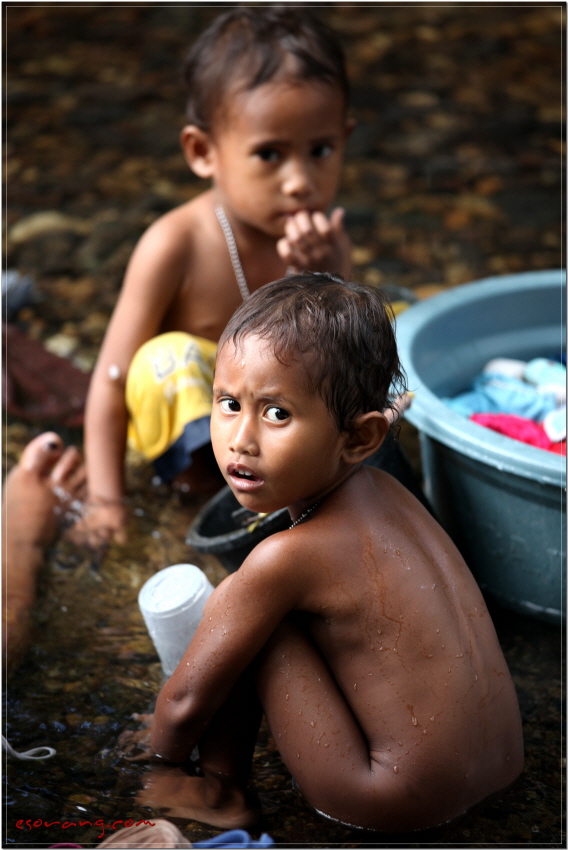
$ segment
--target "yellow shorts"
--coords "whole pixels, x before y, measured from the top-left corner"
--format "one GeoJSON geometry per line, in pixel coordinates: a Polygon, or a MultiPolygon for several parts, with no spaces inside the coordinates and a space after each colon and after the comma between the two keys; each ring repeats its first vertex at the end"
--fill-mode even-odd
{"type": "Polygon", "coordinates": [[[181,332],[169,332],[149,340],[136,353],[129,368],[126,384],[126,404],[129,414],[128,443],[152,462],[159,476],[167,482],[191,465],[191,453],[210,442],[210,421],[213,377],[217,345],[211,341],[181,332]]]}

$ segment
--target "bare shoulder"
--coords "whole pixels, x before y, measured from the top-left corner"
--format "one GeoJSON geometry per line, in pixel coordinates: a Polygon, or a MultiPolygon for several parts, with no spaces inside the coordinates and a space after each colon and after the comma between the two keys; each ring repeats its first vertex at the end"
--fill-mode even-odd
{"type": "Polygon", "coordinates": [[[300,606],[310,579],[309,567],[313,541],[308,537],[285,530],[269,536],[258,544],[244,561],[237,574],[244,583],[253,584],[258,591],[274,592],[280,595],[283,603],[291,609],[300,606]]]}
{"type": "Polygon", "coordinates": [[[186,255],[200,235],[206,220],[204,213],[211,206],[208,198],[209,192],[203,194],[169,211],[152,223],[142,236],[137,250],[149,251],[163,253],[172,251],[186,255]]]}

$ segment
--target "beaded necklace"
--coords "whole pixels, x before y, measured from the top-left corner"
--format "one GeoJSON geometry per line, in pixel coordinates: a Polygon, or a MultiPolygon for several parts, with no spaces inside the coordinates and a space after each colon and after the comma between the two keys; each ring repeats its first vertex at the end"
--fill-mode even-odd
{"type": "Polygon", "coordinates": [[[291,530],[305,520],[309,514],[317,508],[321,501],[319,500],[309,507],[290,525],[288,530],[291,530]]]}

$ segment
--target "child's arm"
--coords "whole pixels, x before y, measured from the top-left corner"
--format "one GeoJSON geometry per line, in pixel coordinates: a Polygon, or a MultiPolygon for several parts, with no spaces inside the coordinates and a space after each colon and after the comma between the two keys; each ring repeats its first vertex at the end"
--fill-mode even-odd
{"type": "Polygon", "coordinates": [[[91,382],[87,402],[85,424],[85,447],[89,492],[89,510],[85,521],[87,536],[122,539],[125,519],[124,497],[124,461],[128,416],[125,401],[126,376],[133,356],[140,346],[159,332],[164,315],[180,284],[187,265],[187,246],[171,226],[171,222],[165,217],[151,227],[141,239],[129,263],[123,287],[108,328],[91,382]]]}
{"type": "Polygon", "coordinates": [[[179,665],[160,693],[157,701],[151,737],[152,751],[168,761],[182,763],[187,759],[214,715],[226,699],[238,679],[266,643],[276,627],[291,610],[300,607],[306,583],[310,581],[309,570],[302,568],[303,558],[296,553],[293,558],[288,546],[286,531],[260,543],[236,573],[228,577],[209,598],[199,627],[179,665]]]}
{"type": "Polygon", "coordinates": [[[286,263],[301,271],[305,270],[336,273],[348,280],[351,276],[351,242],[343,226],[344,212],[343,208],[335,208],[329,219],[321,212],[310,213],[306,211],[301,211],[287,221],[285,228],[285,236],[277,242],[278,253],[286,263]]]}

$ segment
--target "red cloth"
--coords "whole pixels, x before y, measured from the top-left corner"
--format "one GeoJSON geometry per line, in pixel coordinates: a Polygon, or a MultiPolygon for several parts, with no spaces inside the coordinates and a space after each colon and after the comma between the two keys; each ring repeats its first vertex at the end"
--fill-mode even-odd
{"type": "Polygon", "coordinates": [[[471,420],[494,431],[533,446],[562,455],[566,455],[566,440],[559,443],[553,443],[546,434],[542,425],[529,419],[510,414],[480,413],[471,415],[471,420]]]}
{"type": "Polygon", "coordinates": [[[59,423],[69,427],[82,426],[90,376],[77,369],[72,363],[47,351],[39,341],[28,337],[11,324],[2,324],[3,360],[3,390],[2,407],[11,415],[29,422],[50,423],[59,423]]]}

